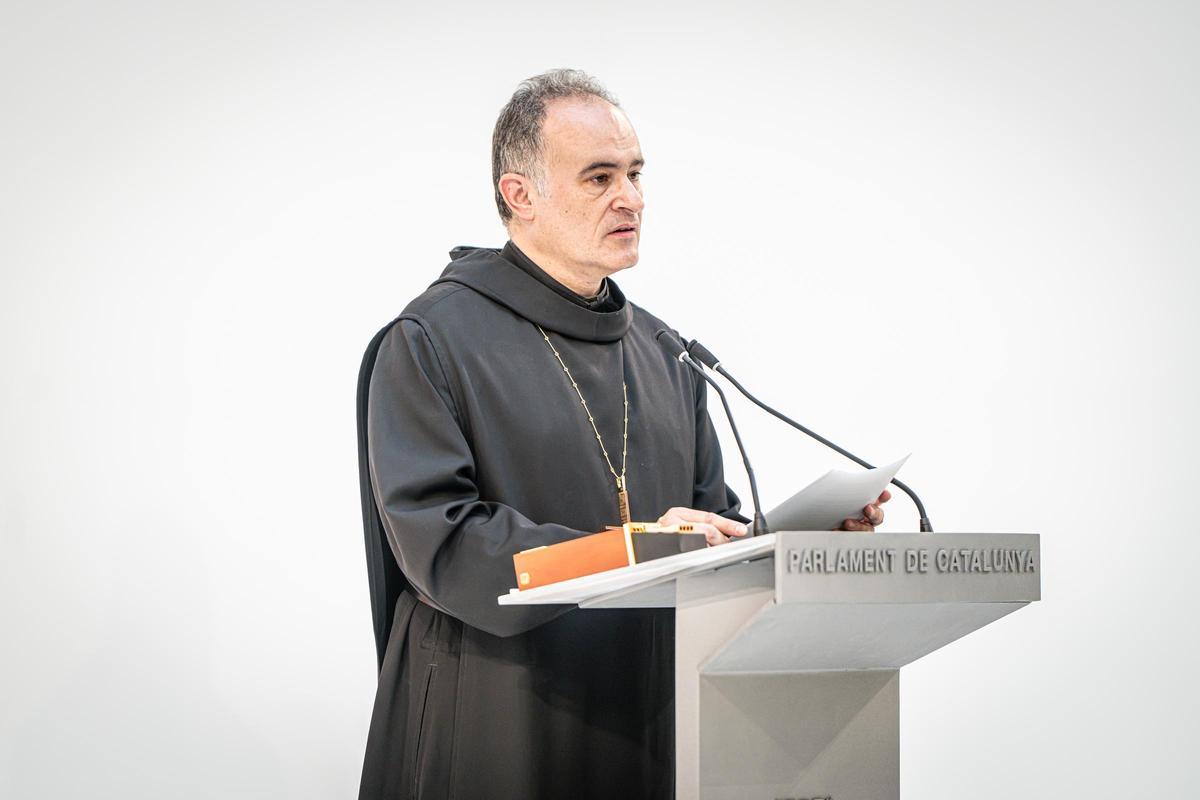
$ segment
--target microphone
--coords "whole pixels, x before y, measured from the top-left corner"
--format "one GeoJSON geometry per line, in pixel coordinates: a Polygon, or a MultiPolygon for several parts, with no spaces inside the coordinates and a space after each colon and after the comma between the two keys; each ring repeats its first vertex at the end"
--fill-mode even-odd
{"type": "Polygon", "coordinates": [[[742,457],[749,479],[754,510],[751,536],[767,535],[769,530],[761,508],[755,476],[743,443],[735,423],[725,394],[719,385],[704,372],[695,362],[681,343],[665,329],[659,329],[654,337],[664,349],[673,357],[687,365],[716,390],[720,398],[742,457]]]}
{"type": "MultiPolygon", "coordinates": [[[[688,346],[687,351],[693,358],[724,377],[750,401],[782,421],[806,434],[867,469],[874,469],[873,465],[845,450],[832,442],[770,407],[755,397],[721,366],[721,362],[697,340],[693,340],[688,346]]],[[[919,514],[921,532],[932,533],[933,529],[921,500],[909,487],[894,477],[890,482],[906,493],[913,501],[919,514]]]]}

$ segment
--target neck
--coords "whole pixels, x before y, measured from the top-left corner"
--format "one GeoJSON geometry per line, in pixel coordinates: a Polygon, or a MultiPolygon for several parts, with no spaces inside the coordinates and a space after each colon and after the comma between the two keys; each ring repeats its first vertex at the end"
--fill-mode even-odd
{"type": "Polygon", "coordinates": [[[510,231],[510,237],[514,244],[540,268],[554,279],[582,297],[592,298],[600,292],[605,275],[594,273],[590,271],[571,268],[540,248],[517,230],[510,231]]]}

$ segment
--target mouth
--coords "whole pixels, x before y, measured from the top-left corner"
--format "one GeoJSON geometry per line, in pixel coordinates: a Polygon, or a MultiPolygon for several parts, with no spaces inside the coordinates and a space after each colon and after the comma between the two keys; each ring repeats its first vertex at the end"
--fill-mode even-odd
{"type": "Polygon", "coordinates": [[[631,238],[637,235],[638,230],[638,226],[633,224],[620,226],[610,231],[607,235],[619,238],[631,238]]]}

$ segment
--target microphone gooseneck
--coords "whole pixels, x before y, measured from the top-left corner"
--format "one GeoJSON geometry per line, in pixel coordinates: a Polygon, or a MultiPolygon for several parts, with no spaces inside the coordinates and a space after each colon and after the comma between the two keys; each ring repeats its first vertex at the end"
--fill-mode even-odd
{"type": "MultiPolygon", "coordinates": [[[[688,346],[687,353],[710,369],[714,370],[728,380],[739,392],[756,405],[787,424],[797,429],[865,468],[874,469],[873,465],[851,453],[764,403],[753,395],[725,369],[714,355],[697,340],[693,340],[688,346]]],[[[915,492],[898,479],[894,478],[890,482],[903,491],[910,497],[917,509],[920,519],[920,532],[932,533],[933,529],[923,504],[915,492]]]]}
{"type": "Polygon", "coordinates": [[[741,455],[749,480],[754,508],[752,535],[757,536],[770,533],[761,508],[755,475],[738,430],[725,394],[721,388],[691,357],[680,341],[664,328],[655,333],[655,338],[670,355],[688,366],[705,381],[714,388],[720,398],[741,455]]]}

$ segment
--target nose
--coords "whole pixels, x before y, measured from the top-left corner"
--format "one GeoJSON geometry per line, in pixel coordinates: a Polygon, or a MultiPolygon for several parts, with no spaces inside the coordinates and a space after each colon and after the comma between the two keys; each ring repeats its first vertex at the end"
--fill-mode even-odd
{"type": "Polygon", "coordinates": [[[641,190],[636,182],[626,175],[621,182],[620,188],[613,201],[613,210],[629,210],[636,214],[640,214],[644,208],[644,201],[641,190]]]}

